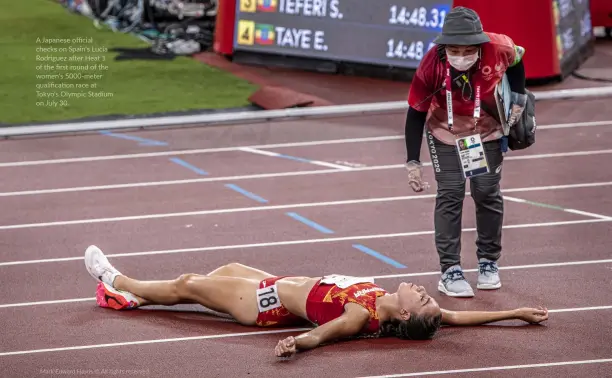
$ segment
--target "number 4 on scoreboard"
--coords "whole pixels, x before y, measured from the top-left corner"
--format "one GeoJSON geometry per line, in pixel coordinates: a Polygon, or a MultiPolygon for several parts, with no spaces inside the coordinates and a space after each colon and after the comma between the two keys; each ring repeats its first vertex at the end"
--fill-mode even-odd
{"type": "Polygon", "coordinates": [[[252,21],[240,20],[238,24],[237,37],[237,43],[243,45],[254,45],[254,33],[255,23],[252,21]]]}

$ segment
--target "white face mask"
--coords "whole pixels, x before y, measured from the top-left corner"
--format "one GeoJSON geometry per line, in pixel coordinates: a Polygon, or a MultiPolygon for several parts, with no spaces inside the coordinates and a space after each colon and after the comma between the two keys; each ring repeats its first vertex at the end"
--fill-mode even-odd
{"type": "Polygon", "coordinates": [[[451,66],[460,71],[466,71],[475,64],[478,59],[478,52],[474,53],[474,54],[466,56],[459,56],[447,55],[447,57],[451,66]]]}

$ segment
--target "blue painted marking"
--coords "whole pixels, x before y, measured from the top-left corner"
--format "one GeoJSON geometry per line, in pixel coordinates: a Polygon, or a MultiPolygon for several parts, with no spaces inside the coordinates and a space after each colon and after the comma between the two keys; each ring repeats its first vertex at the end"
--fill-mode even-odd
{"type": "Polygon", "coordinates": [[[297,157],[287,155],[279,154],[278,157],[279,157],[292,160],[301,162],[310,163],[313,161],[308,159],[297,157]]]}
{"type": "Polygon", "coordinates": [[[99,131],[100,134],[117,138],[123,139],[140,142],[139,145],[142,146],[167,146],[168,144],[169,143],[159,141],[132,136],[121,134],[116,134],[109,131],[99,131]]]}
{"type": "Polygon", "coordinates": [[[226,184],[225,186],[238,192],[244,195],[245,196],[250,198],[261,203],[267,203],[269,202],[265,199],[241,188],[234,184],[226,184]]]}
{"type": "Polygon", "coordinates": [[[406,268],[406,266],[402,264],[371,249],[367,247],[360,244],[354,244],[353,247],[369,255],[381,260],[386,263],[391,265],[397,268],[406,268]]]}
{"type": "Polygon", "coordinates": [[[289,212],[285,214],[323,233],[331,234],[334,232],[316,223],[293,212],[289,212]]]}
{"type": "Polygon", "coordinates": [[[169,160],[173,162],[191,170],[201,175],[208,175],[208,173],[184,161],[178,158],[170,158],[169,160]]]}

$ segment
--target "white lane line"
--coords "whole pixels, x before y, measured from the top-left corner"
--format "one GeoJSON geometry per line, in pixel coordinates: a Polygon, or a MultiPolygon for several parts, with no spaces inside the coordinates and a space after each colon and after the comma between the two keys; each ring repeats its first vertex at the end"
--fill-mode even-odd
{"type": "MultiPolygon", "coordinates": [[[[227,147],[210,148],[186,150],[166,151],[146,153],[101,156],[70,158],[28,161],[20,161],[0,163],[0,168],[7,167],[40,165],[72,163],[112,160],[132,159],[141,158],[184,155],[209,153],[230,152],[238,151],[243,148],[263,149],[278,148],[285,148],[334,144],[361,143],[396,140],[404,138],[403,134],[389,136],[354,138],[314,141],[270,144],[243,146],[227,147]]],[[[608,123],[612,124],[612,120],[608,123]]]]}
{"type": "Polygon", "coordinates": [[[612,183],[612,182],[594,182],[592,183],[566,184],[559,185],[530,187],[520,188],[505,189],[504,192],[527,192],[534,191],[551,190],[563,189],[586,188],[590,188],[595,187],[606,186],[612,183]]]}
{"type": "MultiPolygon", "coordinates": [[[[347,205],[390,202],[432,198],[435,198],[436,194],[423,194],[417,195],[347,200],[277,205],[270,205],[240,208],[229,208],[223,209],[201,210],[186,212],[152,214],[117,217],[98,218],[75,220],[24,224],[6,225],[0,226],[0,230],[61,226],[100,223],[168,218],[175,217],[196,216],[245,212],[266,211],[286,209],[347,205]]],[[[544,187],[508,189],[502,190],[502,193],[511,193],[514,191],[533,191],[554,190],[578,188],[591,187],[599,187],[612,185],[612,182],[560,185],[544,187]]],[[[466,192],[466,196],[470,196],[470,192],[466,192]]]]}
{"type": "MultiPolygon", "coordinates": [[[[192,184],[196,183],[226,181],[231,181],[299,176],[308,175],[316,175],[370,171],[400,169],[404,169],[404,164],[395,164],[393,165],[387,165],[360,167],[344,167],[341,169],[323,169],[303,171],[294,171],[275,173],[242,175],[219,177],[210,177],[195,179],[160,181],[131,183],[107,185],[76,187],[32,190],[9,192],[0,192],[0,197],[29,195],[52,194],[74,192],[120,189],[159,186],[192,184]]],[[[612,154],[612,149],[605,150],[581,151],[558,153],[505,157],[504,161],[523,160],[532,160],[563,157],[590,156],[591,155],[612,154]]],[[[423,166],[431,166],[431,162],[424,162],[423,166]]]]}
{"type": "Polygon", "coordinates": [[[364,167],[368,166],[366,164],[358,163],[354,163],[346,161],[335,161],[335,164],[337,164],[353,168],[364,167]]]}
{"type": "Polygon", "coordinates": [[[427,198],[435,198],[434,194],[429,195],[422,195],[395,197],[377,198],[350,200],[294,204],[249,207],[241,208],[218,209],[208,210],[203,210],[187,212],[153,214],[118,217],[99,218],[76,220],[26,224],[8,225],[0,226],[0,230],[19,229],[23,228],[42,227],[60,226],[99,223],[139,220],[168,218],[175,217],[194,216],[248,212],[277,210],[282,209],[305,208],[314,207],[346,205],[409,200],[427,198]]]}
{"type": "Polygon", "coordinates": [[[303,158],[286,155],[280,153],[251,148],[240,148],[241,151],[273,157],[283,158],[291,160],[296,161],[332,168],[343,170],[350,170],[353,168],[345,166],[326,162],[322,161],[314,160],[303,158]]]}
{"type": "MultiPolygon", "coordinates": [[[[286,333],[301,332],[307,331],[312,329],[312,327],[306,327],[302,328],[295,328],[275,330],[265,331],[259,331],[211,335],[207,335],[188,337],[144,340],[138,341],[98,344],[94,344],[78,346],[62,347],[29,350],[5,352],[0,353],[0,357],[5,356],[43,353],[69,351],[100,348],[104,348],[125,346],[149,344],[188,341],[194,341],[212,339],[221,339],[238,337],[253,336],[276,334],[286,333]]],[[[560,309],[555,312],[571,312],[571,309],[560,309]]],[[[591,307],[594,310],[599,308],[591,307]]]]}
{"type": "MultiPolygon", "coordinates": [[[[181,155],[237,151],[242,148],[268,149],[273,148],[285,148],[334,144],[358,143],[396,140],[400,140],[404,139],[404,135],[398,135],[374,137],[351,138],[328,140],[297,142],[243,146],[199,149],[186,150],[166,151],[146,153],[114,155],[56,159],[27,161],[20,161],[0,163],[0,168],[5,167],[40,165],[85,162],[109,160],[113,160],[167,156],[174,156],[181,155]]],[[[538,126],[538,130],[569,128],[607,126],[612,124],[612,120],[606,121],[598,121],[557,124],[544,125],[538,126]]]]}
{"type": "Polygon", "coordinates": [[[609,121],[595,121],[579,122],[560,124],[554,124],[538,126],[538,129],[554,129],[571,128],[586,127],[590,127],[605,126],[612,125],[612,121],[608,120],[609,121]]]}
{"type": "Polygon", "coordinates": [[[276,334],[307,331],[313,328],[310,327],[308,328],[294,328],[279,330],[246,332],[212,335],[208,335],[176,338],[158,339],[124,342],[101,344],[95,344],[78,346],[42,349],[20,351],[8,352],[4,352],[0,353],[0,356],[6,356],[41,353],[51,352],[70,351],[89,349],[137,345],[163,343],[173,342],[202,340],[252,336],[272,334],[276,334]]]}
{"type": "MultiPolygon", "coordinates": [[[[513,270],[532,269],[556,267],[575,266],[583,265],[602,264],[612,263],[612,259],[604,259],[600,260],[594,260],[578,261],[564,262],[546,263],[510,266],[500,266],[498,270],[513,270]]],[[[406,273],[401,274],[383,275],[373,277],[376,279],[385,279],[400,278],[424,276],[437,276],[441,274],[440,271],[432,271],[428,272],[406,273]]],[[[480,271],[477,268],[475,269],[463,269],[463,272],[471,273],[480,271]]]]}
{"type": "Polygon", "coordinates": [[[583,211],[575,209],[565,209],[566,212],[573,213],[579,215],[589,216],[602,219],[612,219],[612,217],[594,213],[588,212],[583,211]]]}
{"type": "Polygon", "coordinates": [[[608,363],[612,362],[612,358],[608,359],[581,360],[556,362],[533,364],[517,365],[497,366],[477,368],[433,371],[411,373],[395,374],[375,376],[359,377],[360,378],[387,378],[410,377],[434,375],[467,373],[495,371],[537,368],[562,366],[579,365],[593,364],[608,363]]]}
{"type": "MultiPolygon", "coordinates": [[[[0,192],[0,197],[51,194],[92,191],[148,187],[174,185],[182,185],[209,182],[230,181],[258,179],[286,177],[310,175],[315,175],[342,172],[351,172],[349,171],[334,169],[317,169],[319,170],[294,171],[275,173],[258,174],[216,177],[211,177],[195,179],[175,180],[145,182],[105,185],[48,189],[44,189],[10,192],[0,192]]],[[[392,166],[380,166],[369,170],[394,168],[392,166]]]]}
{"type": "Polygon", "coordinates": [[[245,147],[243,148],[239,148],[240,151],[263,155],[266,156],[278,157],[279,153],[271,152],[254,148],[249,147],[245,147]]]}
{"type": "MultiPolygon", "coordinates": [[[[125,257],[159,255],[196,252],[217,251],[238,249],[296,245],[300,245],[337,242],[343,241],[379,239],[431,235],[436,232],[432,230],[430,231],[421,231],[401,233],[364,235],[317,239],[308,239],[285,241],[256,243],[248,244],[216,246],[178,249],[123,253],[117,254],[107,254],[108,257],[125,257]]],[[[592,219],[584,219],[586,220],[566,221],[524,224],[508,225],[504,225],[502,229],[516,229],[542,227],[550,227],[570,225],[611,222],[612,220],[592,219]]],[[[72,261],[83,260],[82,256],[70,257],[29,260],[1,262],[0,267],[7,266],[42,263],[72,261]]],[[[461,232],[475,232],[476,228],[464,228],[461,232]]]]}
{"type": "Polygon", "coordinates": [[[559,206],[542,203],[525,199],[508,196],[504,196],[504,199],[514,202],[527,204],[545,208],[557,210],[575,214],[580,215],[602,219],[612,219],[612,217],[594,213],[578,210],[576,209],[566,208],[559,206]]]}
{"type": "Polygon", "coordinates": [[[342,170],[351,170],[354,168],[347,166],[337,164],[322,161],[314,160],[313,160],[309,162],[312,164],[334,168],[342,170]]]}
{"type": "Polygon", "coordinates": [[[573,312],[588,311],[599,310],[603,310],[612,309],[612,306],[593,306],[591,307],[570,308],[566,309],[558,309],[548,310],[549,313],[554,313],[573,312]]]}
{"type": "MultiPolygon", "coordinates": [[[[537,264],[508,266],[503,266],[498,269],[502,270],[516,270],[533,269],[557,267],[588,265],[612,263],[612,259],[602,260],[593,260],[579,261],[537,264]]],[[[96,297],[89,297],[87,298],[80,298],[42,301],[0,304],[0,308],[5,308],[24,307],[41,305],[60,304],[95,301],[96,297]]],[[[430,276],[440,276],[440,271],[431,271],[427,272],[420,272],[406,273],[389,275],[367,276],[377,280],[415,277],[430,276]]],[[[565,312],[586,311],[612,309],[612,306],[595,306],[593,307],[572,308],[561,310],[549,310],[549,312],[565,312]]],[[[464,269],[463,271],[467,273],[478,272],[478,269],[464,269]]],[[[106,255],[110,257],[114,255],[106,255]]]]}
{"type": "Polygon", "coordinates": [[[0,304],[0,308],[12,308],[17,307],[36,306],[41,305],[58,304],[62,304],[82,302],[95,301],[97,297],[89,297],[87,298],[78,298],[58,300],[50,300],[44,301],[26,302],[18,303],[4,304],[0,304]]]}
{"type": "Polygon", "coordinates": [[[608,149],[604,150],[579,151],[569,152],[552,153],[538,154],[526,155],[512,156],[508,156],[504,157],[504,160],[514,161],[517,160],[529,160],[549,158],[564,157],[586,156],[602,154],[608,154],[612,153],[612,150],[608,149]]]}
{"type": "MultiPolygon", "coordinates": [[[[7,167],[16,167],[30,165],[62,164],[65,163],[77,163],[93,161],[146,158],[150,157],[198,154],[220,152],[228,152],[237,151],[242,148],[261,148],[265,149],[276,148],[286,148],[308,146],[315,146],[327,144],[337,144],[354,143],[375,142],[404,139],[404,135],[390,135],[388,136],[323,140],[318,140],[303,142],[264,144],[245,146],[210,148],[205,148],[189,150],[165,151],[134,154],[99,156],[93,156],[72,158],[41,160],[19,161],[0,163],[0,168],[7,167]]],[[[539,130],[581,127],[591,127],[612,125],[612,120],[607,121],[581,122],[544,125],[538,127],[539,130]]]]}

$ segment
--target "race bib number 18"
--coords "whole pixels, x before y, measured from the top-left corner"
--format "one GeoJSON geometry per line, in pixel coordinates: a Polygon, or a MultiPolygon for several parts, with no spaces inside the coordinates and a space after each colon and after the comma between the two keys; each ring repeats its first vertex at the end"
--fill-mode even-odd
{"type": "Polygon", "coordinates": [[[260,313],[280,307],[281,307],[281,303],[277,293],[277,289],[276,284],[272,286],[258,289],[257,292],[257,296],[258,308],[260,313]]]}

